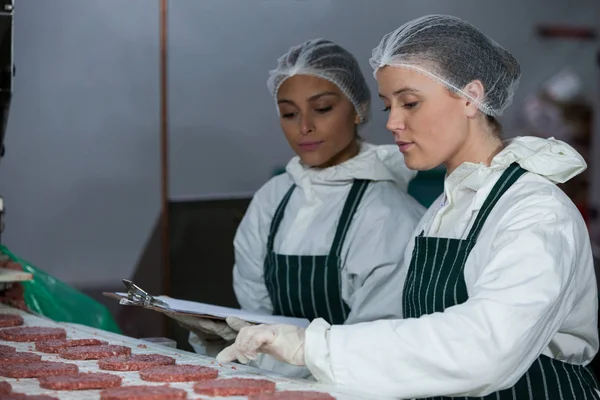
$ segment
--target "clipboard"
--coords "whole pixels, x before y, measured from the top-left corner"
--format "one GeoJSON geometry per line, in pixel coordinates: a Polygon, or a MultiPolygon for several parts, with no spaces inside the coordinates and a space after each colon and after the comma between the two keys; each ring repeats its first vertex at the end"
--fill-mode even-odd
{"type": "Polygon", "coordinates": [[[247,322],[255,324],[287,324],[305,328],[309,325],[310,321],[308,319],[277,316],[267,314],[253,313],[238,309],[219,306],[208,304],[177,299],[166,296],[153,296],[129,280],[123,279],[123,282],[127,289],[127,292],[104,292],[103,295],[118,300],[121,305],[134,306],[138,306],[165,314],[169,317],[178,320],[185,320],[191,318],[202,318],[216,320],[224,320],[230,316],[239,318],[247,322]]]}

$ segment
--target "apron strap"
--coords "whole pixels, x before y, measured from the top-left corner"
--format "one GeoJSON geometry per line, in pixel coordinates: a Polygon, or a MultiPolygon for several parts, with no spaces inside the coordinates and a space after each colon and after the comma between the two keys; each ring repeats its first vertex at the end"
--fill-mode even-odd
{"type": "Polygon", "coordinates": [[[294,183],[286,193],[281,201],[278,206],[271,222],[270,230],[268,238],[267,247],[267,252],[272,252],[274,243],[275,236],[281,223],[283,219],[285,210],[290,198],[296,187],[294,183]]]}
{"type": "Polygon", "coordinates": [[[349,192],[342,211],[336,230],[331,249],[329,255],[338,257],[341,255],[342,247],[355,213],[370,182],[369,180],[354,180],[353,184],[349,192]]]}
{"type": "Polygon", "coordinates": [[[493,208],[505,192],[527,171],[515,162],[510,165],[503,173],[493,187],[478,213],[475,221],[468,235],[467,240],[476,240],[482,228],[493,208]]]}

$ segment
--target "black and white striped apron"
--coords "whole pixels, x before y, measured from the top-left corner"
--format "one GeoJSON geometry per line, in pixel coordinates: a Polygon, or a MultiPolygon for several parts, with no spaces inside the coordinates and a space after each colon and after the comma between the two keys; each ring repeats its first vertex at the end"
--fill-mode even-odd
{"type": "Polygon", "coordinates": [[[279,315],[309,319],[322,318],[333,324],[343,324],[347,318],[350,310],[348,306],[342,298],[340,272],[341,266],[341,253],[344,241],[357,209],[370,181],[366,180],[355,180],[349,192],[341,213],[331,248],[328,255],[294,255],[278,254],[273,251],[275,237],[284,215],[285,209],[294,190],[295,184],[290,188],[278,206],[271,223],[267,246],[267,252],[264,264],[264,277],[267,289],[274,308],[274,315],[279,315]]]}
{"type": "MultiPolygon", "coordinates": [[[[457,239],[426,237],[423,232],[415,239],[415,246],[403,291],[403,313],[405,318],[417,318],[421,316],[443,311],[447,308],[467,301],[468,294],[464,277],[464,268],[469,255],[475,244],[479,234],[494,206],[501,197],[526,171],[515,163],[504,172],[486,199],[466,239],[457,239]]],[[[599,387],[592,371],[587,367],[571,364],[541,355],[518,382],[512,387],[477,399],[518,400],[569,400],[600,399],[595,390],[599,387]]],[[[450,397],[434,397],[431,399],[447,399],[450,397]]],[[[476,399],[472,397],[462,397],[466,399],[476,399]]]]}

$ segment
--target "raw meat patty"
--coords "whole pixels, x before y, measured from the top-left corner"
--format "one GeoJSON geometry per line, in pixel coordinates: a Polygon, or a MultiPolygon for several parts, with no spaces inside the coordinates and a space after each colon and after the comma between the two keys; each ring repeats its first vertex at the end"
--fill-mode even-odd
{"type": "Polygon", "coordinates": [[[103,345],[108,343],[97,339],[72,339],[70,340],[64,339],[61,340],[57,340],[37,341],[35,344],[35,350],[46,353],[59,353],[63,349],[69,347],[84,346],[103,345]]]}
{"type": "Polygon", "coordinates": [[[145,381],[162,382],[179,382],[200,381],[217,378],[218,374],[218,370],[212,368],[193,365],[170,365],[166,366],[162,366],[146,369],[139,372],[140,378],[145,381]]]}
{"type": "MultiPolygon", "coordinates": [[[[0,303],[19,309],[26,311],[28,311],[28,308],[25,302],[24,297],[24,289],[22,284],[14,282],[14,283],[9,284],[7,288],[0,293],[0,303]]],[[[23,269],[22,265],[11,260],[5,260],[0,263],[3,267],[9,269],[22,271],[23,269]]],[[[5,325],[8,326],[17,326],[15,325],[5,325]]]]}
{"type": "Polygon", "coordinates": [[[20,315],[12,314],[0,314],[0,328],[19,326],[24,324],[24,320],[23,319],[20,315]]]}
{"type": "Polygon", "coordinates": [[[103,389],[117,387],[121,386],[122,378],[116,375],[105,373],[80,373],[69,375],[43,377],[39,379],[40,385],[41,388],[55,390],[84,390],[103,389]]]}
{"type": "Polygon", "coordinates": [[[7,269],[22,271],[23,270],[23,266],[19,263],[15,261],[11,260],[9,260],[4,262],[3,267],[7,269]]]}
{"type": "Polygon", "coordinates": [[[12,353],[16,351],[16,348],[11,346],[3,345],[0,344],[0,354],[5,353],[12,353]]]}
{"type": "Polygon", "coordinates": [[[164,386],[125,386],[123,387],[115,388],[103,390],[100,394],[100,400],[168,400],[187,399],[187,394],[185,390],[172,388],[164,386]]]}
{"type": "Polygon", "coordinates": [[[11,393],[12,389],[11,385],[7,382],[0,382],[0,394],[7,394],[11,393]]]}
{"type": "Polygon", "coordinates": [[[39,361],[41,362],[34,362],[23,364],[18,364],[4,365],[0,366],[0,376],[15,378],[35,378],[47,376],[65,375],[78,373],[78,365],[59,362],[39,361]]]}
{"type": "Polygon", "coordinates": [[[248,400],[335,400],[335,398],[330,395],[326,393],[317,392],[311,391],[282,391],[278,392],[264,394],[260,394],[248,396],[248,400]]]}
{"type": "Polygon", "coordinates": [[[59,353],[62,358],[74,360],[94,360],[121,355],[127,355],[131,354],[131,349],[128,347],[116,345],[99,345],[95,346],[81,346],[66,348],[60,351],[59,353]]]}
{"type": "Polygon", "coordinates": [[[28,342],[41,340],[62,339],[66,339],[66,331],[61,328],[37,327],[18,327],[14,328],[9,328],[0,330],[0,339],[18,342],[28,342]]]}
{"type": "Polygon", "coordinates": [[[102,360],[98,361],[99,368],[103,370],[122,371],[135,371],[163,365],[174,365],[176,361],[174,358],[158,354],[149,354],[147,355],[139,355],[121,356],[106,358],[102,360]]]}
{"type": "Polygon", "coordinates": [[[274,392],[276,388],[276,384],[272,381],[260,379],[231,378],[233,379],[218,379],[201,382],[194,385],[194,391],[199,394],[210,396],[245,396],[253,394],[268,393],[274,392]]]}
{"type": "Polygon", "coordinates": [[[30,395],[19,393],[12,392],[11,394],[0,396],[0,400],[59,400],[58,398],[50,396],[44,395],[30,395]]]}
{"type": "Polygon", "coordinates": [[[5,365],[23,363],[28,363],[32,362],[41,361],[41,356],[33,353],[27,352],[7,352],[5,353],[0,353],[0,366],[5,365]]]}
{"type": "Polygon", "coordinates": [[[18,283],[11,283],[9,287],[0,293],[0,303],[7,305],[14,308],[20,309],[24,311],[28,311],[28,308],[24,299],[24,289],[22,284],[18,283]]]}

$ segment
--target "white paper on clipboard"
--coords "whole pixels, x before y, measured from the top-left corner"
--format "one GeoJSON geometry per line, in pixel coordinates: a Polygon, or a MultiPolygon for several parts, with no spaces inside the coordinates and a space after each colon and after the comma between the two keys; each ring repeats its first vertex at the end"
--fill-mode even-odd
{"type": "MultiPolygon", "coordinates": [[[[207,318],[213,317],[219,319],[224,319],[230,316],[236,317],[248,322],[260,324],[287,324],[305,328],[311,323],[306,319],[271,315],[265,314],[251,313],[243,310],[190,301],[176,299],[166,296],[154,296],[155,299],[161,300],[167,304],[169,308],[155,306],[151,309],[160,309],[166,312],[182,313],[186,314],[190,317],[207,318]]],[[[126,305],[137,305],[136,303],[128,301],[126,293],[117,292],[115,294],[121,298],[120,303],[126,305]]]]}

